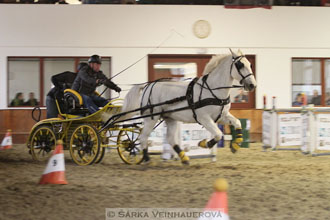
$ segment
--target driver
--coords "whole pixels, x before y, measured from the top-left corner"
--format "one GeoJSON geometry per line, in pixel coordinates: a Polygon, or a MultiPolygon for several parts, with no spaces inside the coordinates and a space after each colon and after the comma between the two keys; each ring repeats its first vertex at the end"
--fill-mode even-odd
{"type": "Polygon", "coordinates": [[[95,92],[96,88],[102,84],[103,84],[109,88],[114,90],[119,93],[122,90],[118,86],[107,78],[100,69],[102,61],[100,56],[96,55],[92,55],[88,61],[88,65],[79,70],[78,74],[71,88],[79,93],[80,93],[83,99],[84,107],[88,109],[91,114],[99,110],[99,107],[104,107],[109,101],[101,97],[96,95],[95,92]]]}

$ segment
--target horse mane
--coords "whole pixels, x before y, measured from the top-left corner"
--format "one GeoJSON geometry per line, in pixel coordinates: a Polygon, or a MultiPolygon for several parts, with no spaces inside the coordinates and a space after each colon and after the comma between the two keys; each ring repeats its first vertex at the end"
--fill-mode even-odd
{"type": "Polygon", "coordinates": [[[213,71],[219,64],[224,58],[228,56],[228,54],[217,54],[219,55],[214,55],[206,65],[205,67],[202,75],[205,75],[213,71]]]}

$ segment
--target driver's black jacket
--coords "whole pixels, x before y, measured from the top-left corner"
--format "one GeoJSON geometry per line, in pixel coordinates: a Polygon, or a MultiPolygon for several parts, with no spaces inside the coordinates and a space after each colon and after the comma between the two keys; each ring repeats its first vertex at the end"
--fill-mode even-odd
{"type": "Polygon", "coordinates": [[[104,75],[102,71],[96,72],[89,66],[85,66],[79,71],[77,76],[72,86],[72,89],[80,93],[80,94],[89,95],[87,96],[93,95],[97,87],[103,84],[109,88],[112,89],[116,90],[118,87],[116,84],[111,81],[104,75]],[[98,79],[98,84],[97,82],[98,79]]]}

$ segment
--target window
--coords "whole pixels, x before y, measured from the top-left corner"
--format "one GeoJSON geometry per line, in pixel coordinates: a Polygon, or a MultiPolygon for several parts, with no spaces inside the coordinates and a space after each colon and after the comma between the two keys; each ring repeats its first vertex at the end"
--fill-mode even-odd
{"type": "Polygon", "coordinates": [[[34,93],[35,97],[39,100],[40,94],[40,87],[39,89],[40,81],[39,73],[40,67],[40,63],[39,59],[35,58],[8,58],[8,70],[9,76],[8,78],[9,102],[8,101],[9,106],[25,106],[28,99],[28,93],[34,93]]]}
{"type": "Polygon", "coordinates": [[[298,106],[302,105],[303,96],[307,97],[306,98],[307,104],[313,104],[316,106],[321,106],[330,105],[330,58],[293,58],[292,60],[292,106],[298,106]]]}
{"type": "MultiPolygon", "coordinates": [[[[149,64],[149,81],[153,81],[160,78],[171,78],[177,81],[184,80],[188,78],[201,77],[205,66],[209,61],[212,55],[149,55],[148,60],[149,64]]],[[[230,95],[232,104],[232,108],[255,108],[255,92],[246,92],[241,89],[232,89],[230,95]]],[[[255,73],[255,55],[246,55],[247,59],[251,62],[253,72],[255,73]]],[[[234,85],[239,85],[238,81],[234,80],[234,85]]],[[[329,92],[330,90],[330,80],[329,82],[329,92]]],[[[329,74],[329,81],[330,79],[330,72],[329,74]]]]}
{"type": "Polygon", "coordinates": [[[324,63],[325,67],[324,69],[325,71],[325,105],[330,105],[330,59],[326,59],[324,63]]]}
{"type": "MultiPolygon", "coordinates": [[[[75,72],[79,62],[87,62],[88,57],[8,57],[8,107],[34,106],[38,104],[41,106],[45,106],[46,95],[53,85],[51,82],[51,77],[56,74],[66,71],[75,72]],[[37,103],[28,102],[29,98],[36,98],[37,103]]],[[[110,78],[111,62],[111,57],[103,57],[101,69],[106,76],[110,78]]],[[[106,87],[101,86],[97,90],[100,94],[106,87]]],[[[110,98],[110,90],[103,95],[106,98],[110,98]]]]}
{"type": "Polygon", "coordinates": [[[179,81],[188,78],[193,78],[197,76],[198,75],[197,64],[193,62],[157,62],[153,64],[154,72],[154,77],[158,79],[159,78],[172,78],[179,81]]]}

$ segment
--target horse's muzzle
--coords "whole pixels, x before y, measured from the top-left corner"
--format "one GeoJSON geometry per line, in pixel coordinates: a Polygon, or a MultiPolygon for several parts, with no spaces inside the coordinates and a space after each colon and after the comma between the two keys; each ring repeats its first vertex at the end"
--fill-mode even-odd
{"type": "Polygon", "coordinates": [[[252,83],[245,83],[244,85],[244,89],[248,91],[254,91],[254,90],[256,87],[256,85],[252,83]]]}
{"type": "Polygon", "coordinates": [[[256,86],[255,85],[251,83],[251,84],[248,85],[249,89],[249,91],[253,91],[254,90],[256,86]]]}

